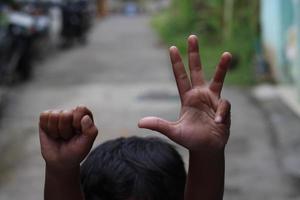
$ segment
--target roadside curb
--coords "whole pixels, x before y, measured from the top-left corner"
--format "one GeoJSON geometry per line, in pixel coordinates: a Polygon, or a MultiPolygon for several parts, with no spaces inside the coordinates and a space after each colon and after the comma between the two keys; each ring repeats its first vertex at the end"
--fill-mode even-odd
{"type": "Polygon", "coordinates": [[[299,179],[300,177],[300,118],[286,103],[280,96],[277,89],[274,86],[264,85],[255,87],[252,92],[252,96],[257,102],[261,108],[265,115],[270,127],[270,132],[271,141],[274,145],[274,149],[277,153],[280,164],[285,173],[295,178],[299,179]]]}

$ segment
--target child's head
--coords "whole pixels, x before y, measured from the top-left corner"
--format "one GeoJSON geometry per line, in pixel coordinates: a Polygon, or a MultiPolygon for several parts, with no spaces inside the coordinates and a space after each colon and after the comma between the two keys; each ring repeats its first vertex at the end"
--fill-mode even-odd
{"type": "Polygon", "coordinates": [[[121,138],[109,141],[98,146],[88,157],[82,166],[81,173],[81,181],[86,200],[183,200],[186,175],[184,164],[181,157],[175,149],[169,144],[157,138],[145,138],[131,137],[129,138],[121,138]]]}

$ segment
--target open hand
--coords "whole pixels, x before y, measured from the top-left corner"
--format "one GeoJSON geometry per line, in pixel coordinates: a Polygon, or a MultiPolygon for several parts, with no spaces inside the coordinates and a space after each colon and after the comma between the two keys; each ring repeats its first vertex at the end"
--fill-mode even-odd
{"type": "Polygon", "coordinates": [[[181,110],[179,120],[175,122],[171,122],[155,117],[147,117],[140,120],[138,124],[140,128],[145,128],[160,132],[168,137],[175,142],[185,147],[191,151],[214,151],[223,150],[229,138],[230,120],[230,103],[226,100],[220,98],[221,93],[225,76],[231,62],[232,57],[230,53],[226,52],[222,55],[211,83],[207,83],[204,79],[199,53],[198,41],[197,37],[192,35],[188,40],[188,51],[190,75],[190,80],[186,72],[178,49],[175,47],[170,47],[170,56],[177,85],[181,101],[181,110]]]}
{"type": "Polygon", "coordinates": [[[78,167],[81,161],[86,157],[90,150],[97,135],[98,131],[95,125],[94,125],[92,113],[85,106],[80,106],[72,110],[58,110],[46,111],[40,114],[39,130],[41,149],[42,154],[46,162],[47,166],[60,170],[65,169],[70,169],[74,167],[78,167]]]}

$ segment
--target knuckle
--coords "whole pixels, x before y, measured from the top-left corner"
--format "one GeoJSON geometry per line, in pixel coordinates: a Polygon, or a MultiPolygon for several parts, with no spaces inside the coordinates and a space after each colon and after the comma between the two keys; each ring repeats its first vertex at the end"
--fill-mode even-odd
{"type": "Polygon", "coordinates": [[[48,110],[46,111],[44,111],[40,113],[40,119],[42,119],[43,117],[43,119],[48,117],[50,113],[50,111],[48,110]]]}
{"type": "Polygon", "coordinates": [[[49,116],[49,121],[52,121],[57,120],[58,116],[56,113],[50,113],[49,116]]]}
{"type": "Polygon", "coordinates": [[[58,119],[59,118],[61,114],[61,110],[55,110],[51,112],[49,117],[51,117],[51,119],[58,119]]]}
{"type": "Polygon", "coordinates": [[[164,128],[163,123],[161,119],[157,119],[156,121],[156,125],[158,128],[158,129],[162,131],[164,128]]]}
{"type": "Polygon", "coordinates": [[[161,124],[160,120],[161,121],[160,119],[156,119],[156,126],[160,128],[161,124]]]}
{"type": "Polygon", "coordinates": [[[78,107],[77,105],[77,110],[81,111],[85,111],[89,109],[84,105],[79,105],[78,107]]]}
{"type": "Polygon", "coordinates": [[[214,81],[212,83],[211,81],[210,87],[209,85],[210,90],[214,92],[218,92],[220,89],[221,87],[222,89],[222,83],[221,83],[214,81]]]}
{"type": "Polygon", "coordinates": [[[66,110],[64,112],[63,110],[61,117],[63,121],[71,121],[71,120],[73,117],[72,113],[70,111],[66,110]]]}
{"type": "Polygon", "coordinates": [[[87,114],[91,116],[92,118],[92,113],[86,106],[82,105],[78,106],[77,106],[76,110],[79,115],[86,115],[87,114]]]}
{"type": "Polygon", "coordinates": [[[191,71],[193,73],[200,73],[202,70],[200,65],[197,65],[193,67],[191,71]]]}
{"type": "Polygon", "coordinates": [[[41,113],[39,117],[40,122],[44,122],[42,121],[46,120],[46,115],[43,113],[41,113]]]}
{"type": "Polygon", "coordinates": [[[180,80],[184,80],[187,79],[187,74],[183,73],[178,76],[178,77],[180,80]]]}

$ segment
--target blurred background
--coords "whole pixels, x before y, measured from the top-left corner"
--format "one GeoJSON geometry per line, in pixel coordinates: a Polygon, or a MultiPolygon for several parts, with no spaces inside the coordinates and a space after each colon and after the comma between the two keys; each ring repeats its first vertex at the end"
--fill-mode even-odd
{"type": "MultiPolygon", "coordinates": [[[[0,200],[43,199],[44,163],[40,154],[37,128],[39,112],[49,109],[67,109],[83,103],[93,110],[100,133],[95,144],[118,137],[127,137],[132,135],[147,136],[161,136],[158,134],[136,128],[139,118],[150,115],[160,116],[169,120],[177,120],[180,104],[168,57],[168,47],[172,45],[178,46],[186,63],[187,51],[186,39],[191,34],[197,34],[200,42],[202,63],[208,80],[212,75],[222,52],[229,51],[233,54],[234,58],[226,80],[223,96],[232,102],[232,121],[231,138],[226,150],[226,176],[225,199],[270,199],[275,200],[300,199],[300,50],[300,0],[122,0],[1,0],[0,5],[0,194],[0,200]]],[[[177,147],[187,164],[188,156],[186,149],[177,147]]]]}

